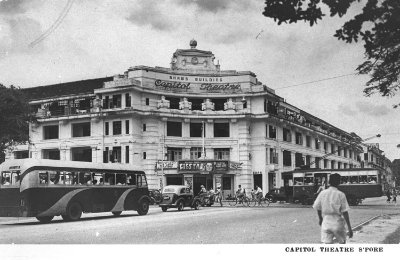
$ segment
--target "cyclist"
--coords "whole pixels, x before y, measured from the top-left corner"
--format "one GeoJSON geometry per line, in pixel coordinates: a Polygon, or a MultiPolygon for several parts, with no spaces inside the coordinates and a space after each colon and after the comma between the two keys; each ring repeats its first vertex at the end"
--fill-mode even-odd
{"type": "Polygon", "coordinates": [[[203,205],[205,202],[205,198],[207,195],[207,190],[206,190],[204,185],[199,186],[201,187],[200,191],[198,195],[199,196],[202,203],[203,205]]]}
{"type": "Polygon", "coordinates": [[[256,185],[256,188],[254,192],[255,195],[259,206],[261,206],[261,200],[263,195],[262,190],[259,186],[256,185]]]}
{"type": "Polygon", "coordinates": [[[236,195],[238,199],[239,203],[241,203],[242,202],[245,195],[245,190],[240,186],[242,185],[238,185],[238,190],[236,191],[236,195]]]}

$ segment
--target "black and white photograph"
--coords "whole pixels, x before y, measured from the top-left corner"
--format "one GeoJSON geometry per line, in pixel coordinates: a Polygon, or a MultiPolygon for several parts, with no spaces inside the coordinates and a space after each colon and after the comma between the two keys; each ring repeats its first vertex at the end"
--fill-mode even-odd
{"type": "Polygon", "coordinates": [[[137,252],[141,257],[171,259],[177,257],[242,259],[280,257],[338,257],[338,252],[357,257],[383,257],[395,252],[400,241],[400,207],[397,203],[400,183],[400,0],[36,0],[0,0],[0,259],[67,259],[91,256],[85,246],[101,259],[128,257],[137,252]]]}

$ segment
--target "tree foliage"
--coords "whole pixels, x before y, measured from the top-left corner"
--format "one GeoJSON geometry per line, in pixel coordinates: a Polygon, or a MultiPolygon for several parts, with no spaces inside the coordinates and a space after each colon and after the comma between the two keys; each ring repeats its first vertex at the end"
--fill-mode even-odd
{"type": "Polygon", "coordinates": [[[31,119],[29,113],[29,106],[26,98],[23,93],[19,88],[12,86],[8,88],[0,83],[0,161],[1,163],[4,159],[5,150],[10,146],[17,144],[24,143],[29,141],[29,122],[31,119]]]}
{"type": "MultiPolygon", "coordinates": [[[[329,9],[331,17],[336,16],[342,17],[355,2],[365,2],[362,11],[351,19],[345,22],[341,28],[337,30],[333,36],[348,43],[362,41],[365,49],[365,61],[357,67],[358,74],[369,74],[370,78],[363,93],[367,96],[378,93],[384,96],[393,96],[399,89],[400,59],[400,0],[367,0],[363,1],[359,0],[265,0],[264,16],[274,19],[279,25],[283,23],[295,23],[298,21],[308,22],[312,26],[325,16],[321,9],[322,5],[326,5],[329,9]]],[[[396,107],[400,104],[393,106],[396,107]]]]}

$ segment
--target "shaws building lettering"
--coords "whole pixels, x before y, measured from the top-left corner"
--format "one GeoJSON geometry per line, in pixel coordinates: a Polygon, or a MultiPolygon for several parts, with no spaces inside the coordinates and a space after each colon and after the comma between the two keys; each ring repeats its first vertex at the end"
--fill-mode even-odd
{"type": "Polygon", "coordinates": [[[223,78],[221,77],[194,77],[193,79],[186,76],[169,76],[170,81],[171,80],[188,81],[191,79],[191,81],[200,82],[223,82],[223,78]]]}
{"type": "Polygon", "coordinates": [[[208,90],[212,91],[217,90],[240,90],[240,84],[228,84],[230,83],[224,84],[216,84],[204,83],[206,84],[201,84],[200,89],[201,90],[208,90]]]}

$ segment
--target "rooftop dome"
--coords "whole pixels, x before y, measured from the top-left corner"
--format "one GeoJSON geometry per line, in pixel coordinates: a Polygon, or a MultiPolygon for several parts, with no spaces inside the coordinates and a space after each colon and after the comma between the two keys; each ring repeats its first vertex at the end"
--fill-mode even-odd
{"type": "Polygon", "coordinates": [[[197,41],[194,39],[193,38],[190,42],[190,47],[193,49],[195,49],[197,45],[197,41]]]}

